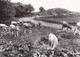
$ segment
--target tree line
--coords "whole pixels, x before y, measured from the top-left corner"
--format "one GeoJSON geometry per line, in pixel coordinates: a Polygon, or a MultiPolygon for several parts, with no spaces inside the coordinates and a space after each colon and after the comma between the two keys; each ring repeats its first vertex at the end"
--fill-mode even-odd
{"type": "Polygon", "coordinates": [[[31,13],[34,11],[34,7],[30,4],[23,4],[19,2],[18,3],[14,3],[9,0],[0,0],[0,22],[3,23],[7,20],[11,20],[15,18],[12,17],[19,17],[30,16],[34,15],[31,13]]]}
{"type": "Polygon", "coordinates": [[[48,16],[52,15],[52,17],[71,17],[80,16],[80,13],[76,12],[72,12],[65,9],[59,8],[57,8],[45,10],[44,7],[41,6],[39,9],[40,11],[36,13],[37,12],[32,12],[35,10],[33,6],[30,4],[23,4],[19,2],[15,3],[14,3],[9,0],[0,0],[0,23],[5,23],[6,21],[6,23],[11,21],[9,20],[13,20],[15,16],[16,17],[21,17],[30,16],[37,15],[44,16],[48,16]]]}

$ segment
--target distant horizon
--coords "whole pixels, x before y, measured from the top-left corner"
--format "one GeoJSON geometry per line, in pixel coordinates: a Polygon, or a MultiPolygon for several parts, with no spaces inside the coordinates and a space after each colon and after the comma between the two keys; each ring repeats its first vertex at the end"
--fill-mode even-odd
{"type": "Polygon", "coordinates": [[[35,11],[33,12],[38,12],[40,7],[42,7],[40,6],[44,7],[45,10],[57,8],[61,8],[74,12],[80,12],[80,6],[79,8],[80,2],[80,0],[26,0],[28,1],[22,0],[12,0],[10,1],[16,3],[17,2],[21,2],[23,4],[30,4],[34,7],[35,11]]]}
{"type": "MultiPolygon", "coordinates": [[[[73,11],[63,8],[59,8],[60,9],[64,9],[69,11],[72,12],[79,12],[80,13],[79,11],[73,11]]],[[[58,9],[58,8],[50,8],[48,9],[45,10],[54,9],[58,9]]],[[[33,11],[36,12],[40,12],[38,11],[33,11]]]]}

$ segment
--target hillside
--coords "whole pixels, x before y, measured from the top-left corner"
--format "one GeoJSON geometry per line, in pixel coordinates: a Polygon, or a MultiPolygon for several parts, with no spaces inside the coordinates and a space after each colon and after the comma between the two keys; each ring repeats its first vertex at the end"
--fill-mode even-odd
{"type": "Polygon", "coordinates": [[[36,15],[38,14],[39,16],[43,16],[39,18],[35,18],[35,20],[44,21],[45,22],[54,23],[61,24],[62,21],[66,21],[73,25],[74,25],[78,22],[80,21],[80,13],[79,12],[75,12],[69,11],[65,9],[61,8],[56,8],[52,9],[49,9],[43,12],[37,12],[36,15]]]}
{"type": "Polygon", "coordinates": [[[59,17],[71,17],[80,16],[80,13],[78,12],[74,12],[61,8],[52,8],[54,9],[50,9],[43,11],[45,12],[39,12],[33,13],[36,15],[42,16],[46,16],[59,17]]]}

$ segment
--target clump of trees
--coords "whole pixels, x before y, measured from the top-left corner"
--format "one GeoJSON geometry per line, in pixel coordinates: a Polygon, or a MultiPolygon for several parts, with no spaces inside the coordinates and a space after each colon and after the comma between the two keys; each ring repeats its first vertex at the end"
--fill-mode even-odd
{"type": "Polygon", "coordinates": [[[15,10],[13,5],[10,1],[6,0],[0,0],[0,22],[3,23],[7,20],[9,20],[13,17],[15,16],[15,10]]]}
{"type": "Polygon", "coordinates": [[[32,16],[32,11],[34,11],[34,9],[32,5],[30,4],[26,5],[25,3],[23,6],[23,4],[19,2],[17,3],[13,3],[14,7],[16,12],[15,17],[21,17],[28,16],[32,16]]]}
{"type": "Polygon", "coordinates": [[[19,2],[17,3],[13,3],[9,0],[0,0],[0,23],[6,23],[4,22],[9,21],[15,18],[12,17],[19,17],[30,16],[34,15],[32,13],[33,10],[34,12],[34,9],[32,5],[30,4],[23,4],[19,2]]]}
{"type": "Polygon", "coordinates": [[[56,8],[45,10],[44,7],[40,7],[39,10],[41,11],[36,14],[39,14],[41,16],[48,16],[52,17],[50,16],[55,17],[59,17],[57,18],[62,17],[76,17],[80,16],[80,13],[79,12],[75,12],[69,11],[63,8],[56,8]]]}
{"type": "Polygon", "coordinates": [[[42,7],[39,8],[40,12],[44,12],[45,11],[44,7],[40,6],[42,7]]]}

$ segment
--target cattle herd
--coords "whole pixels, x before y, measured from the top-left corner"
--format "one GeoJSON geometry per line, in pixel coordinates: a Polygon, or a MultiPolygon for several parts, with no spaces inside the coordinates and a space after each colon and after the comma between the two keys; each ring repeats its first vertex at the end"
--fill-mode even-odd
{"type": "MultiPolygon", "coordinates": [[[[19,36],[19,33],[20,27],[24,27],[25,29],[24,28],[24,33],[26,33],[27,29],[33,28],[34,27],[38,27],[42,26],[41,22],[40,21],[36,22],[34,20],[28,21],[24,21],[20,20],[18,21],[11,21],[11,23],[8,27],[6,24],[0,24],[0,30],[4,31],[8,31],[6,32],[13,34],[11,35],[15,34],[15,37],[19,36]],[[14,32],[15,32],[15,33],[14,34],[14,32]]],[[[75,29],[72,28],[72,27],[68,22],[64,21],[62,23],[62,30],[65,31],[70,31],[70,30],[75,34],[73,35],[79,34],[80,36],[80,22],[77,23],[75,29]]]]}
{"type": "Polygon", "coordinates": [[[0,24],[0,30],[5,31],[8,33],[9,33],[15,36],[16,37],[20,36],[19,35],[19,32],[21,27],[25,28],[24,31],[25,34],[27,31],[27,29],[30,29],[34,27],[40,27],[41,25],[41,23],[39,22],[36,23],[31,21],[25,21],[27,22],[23,21],[11,21],[11,23],[8,27],[6,24],[0,24]]]}

